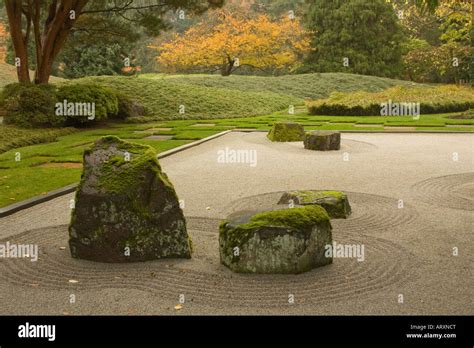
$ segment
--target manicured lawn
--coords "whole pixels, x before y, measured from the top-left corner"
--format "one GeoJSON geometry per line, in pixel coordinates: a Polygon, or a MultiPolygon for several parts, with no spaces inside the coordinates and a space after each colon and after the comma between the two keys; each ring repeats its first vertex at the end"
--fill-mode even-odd
{"type": "MultiPolygon", "coordinates": [[[[83,150],[87,148],[97,139],[105,135],[115,135],[128,140],[152,146],[161,152],[183,145],[193,140],[173,140],[159,141],[143,139],[154,133],[146,134],[134,133],[143,126],[130,127],[126,125],[104,129],[84,130],[65,136],[61,136],[54,142],[28,146],[13,149],[0,154],[0,206],[5,206],[76,182],[80,179],[83,150]],[[17,153],[21,156],[17,162],[17,153]]],[[[203,136],[207,136],[207,131],[203,136]]]]}
{"type": "MultiPolygon", "coordinates": [[[[417,120],[406,117],[385,117],[309,116],[304,99],[327,98],[332,91],[347,92],[358,91],[379,92],[394,86],[421,86],[410,82],[376,77],[337,73],[283,76],[278,77],[240,76],[223,77],[216,75],[167,75],[147,74],[138,78],[116,77],[91,77],[70,81],[53,78],[53,82],[66,83],[96,83],[114,88],[141,102],[149,110],[146,116],[127,120],[126,123],[111,123],[90,129],[21,129],[11,126],[0,125],[0,206],[5,206],[79,181],[81,173],[82,154],[95,140],[106,135],[115,135],[123,139],[149,145],[162,152],[229,129],[252,129],[267,131],[275,121],[284,120],[298,122],[304,125],[306,130],[379,131],[409,130],[454,132],[459,131],[474,131],[474,119],[450,119],[443,115],[426,115],[417,120]],[[294,115],[288,113],[290,105],[296,107],[294,115]],[[185,106],[184,113],[179,112],[180,104],[185,106]],[[17,153],[21,155],[20,161],[14,161],[17,153]]],[[[15,80],[14,69],[4,64],[0,64],[0,87],[15,80]]]]}
{"type": "MultiPolygon", "coordinates": [[[[449,114],[421,116],[418,121],[405,117],[359,117],[313,116],[308,115],[304,107],[300,107],[294,115],[290,115],[286,112],[280,112],[265,116],[246,118],[206,120],[182,120],[162,121],[144,124],[110,124],[106,127],[87,130],[79,130],[69,135],[61,135],[58,130],[15,130],[23,136],[27,145],[29,131],[32,137],[39,137],[42,131],[46,134],[53,132],[55,137],[45,136],[41,140],[46,143],[13,148],[0,154],[0,206],[5,206],[76,182],[80,179],[83,150],[89,147],[96,139],[106,135],[115,135],[123,139],[149,145],[161,152],[201,139],[228,129],[254,129],[267,131],[276,120],[288,120],[302,123],[306,130],[320,129],[350,131],[392,131],[383,127],[398,127],[402,130],[406,127],[414,128],[418,131],[441,131],[445,132],[466,131],[474,132],[474,120],[446,118],[449,114]],[[165,135],[173,137],[167,140],[151,140],[147,137],[165,135]],[[16,152],[21,154],[21,161],[15,161],[16,152]]],[[[15,127],[7,126],[0,126],[0,134],[5,134],[6,130],[14,135],[15,127]]],[[[11,143],[11,138],[0,136],[0,149],[11,143]]]]}
{"type": "Polygon", "coordinates": [[[55,141],[59,136],[71,134],[77,131],[75,128],[61,128],[44,130],[46,129],[24,129],[13,126],[8,126],[2,125],[0,135],[0,153],[4,152],[8,150],[36,144],[51,142],[55,141]]]}

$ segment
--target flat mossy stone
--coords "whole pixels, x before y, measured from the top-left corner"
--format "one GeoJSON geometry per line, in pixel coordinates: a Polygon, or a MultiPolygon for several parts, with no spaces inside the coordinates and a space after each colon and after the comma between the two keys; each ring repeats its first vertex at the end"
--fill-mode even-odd
{"type": "Polygon", "coordinates": [[[287,192],[283,194],[278,203],[279,204],[288,204],[292,203],[296,205],[306,206],[309,205],[318,205],[323,207],[327,212],[331,218],[346,218],[350,215],[352,211],[346,194],[339,191],[302,191],[297,191],[287,192]]]}
{"type": "Polygon", "coordinates": [[[305,149],[320,151],[327,151],[340,150],[341,138],[340,132],[332,131],[313,131],[305,133],[304,138],[304,145],[305,149]]]}
{"type": "Polygon", "coordinates": [[[91,149],[85,151],[82,177],[77,191],[69,229],[69,244],[72,257],[102,262],[132,262],[153,260],[163,258],[191,258],[190,240],[186,228],[186,222],[175,191],[166,174],[162,172],[156,152],[152,147],[126,142],[116,137],[109,136],[97,140],[91,149]]]}
{"type": "Polygon", "coordinates": [[[256,213],[257,212],[245,212],[235,215],[230,219],[221,223],[219,234],[220,258],[222,263],[233,271],[240,273],[296,274],[308,271],[314,268],[331,264],[333,259],[325,256],[325,247],[332,244],[332,229],[327,212],[321,206],[313,205],[310,206],[256,213]]]}
{"type": "Polygon", "coordinates": [[[303,141],[305,133],[302,125],[297,123],[291,122],[277,122],[273,124],[273,125],[270,131],[267,136],[270,141],[277,142],[292,142],[303,141]]]}

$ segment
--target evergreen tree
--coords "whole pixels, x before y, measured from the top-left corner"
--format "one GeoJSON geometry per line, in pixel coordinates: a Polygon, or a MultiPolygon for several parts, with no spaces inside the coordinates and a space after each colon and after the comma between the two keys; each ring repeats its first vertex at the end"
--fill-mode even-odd
{"type": "Polygon", "coordinates": [[[404,38],[395,13],[391,5],[384,0],[307,0],[308,8],[306,19],[307,28],[313,32],[312,46],[313,50],[308,56],[305,62],[304,72],[343,72],[392,77],[398,76],[402,68],[402,55],[401,44],[404,38]]]}
{"type": "Polygon", "coordinates": [[[301,17],[303,13],[304,9],[304,4],[305,0],[256,0],[252,7],[252,11],[253,10],[259,13],[263,13],[269,16],[274,19],[279,19],[283,16],[287,16],[293,13],[295,17],[301,17]]]}

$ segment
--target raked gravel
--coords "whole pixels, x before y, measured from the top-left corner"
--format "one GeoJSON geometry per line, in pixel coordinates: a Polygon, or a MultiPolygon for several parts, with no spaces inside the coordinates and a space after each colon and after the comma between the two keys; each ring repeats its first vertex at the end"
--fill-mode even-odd
{"type": "Polygon", "coordinates": [[[70,214],[69,203],[73,196],[69,194],[0,219],[0,243],[37,243],[40,249],[39,261],[0,259],[0,314],[54,314],[63,315],[100,314],[327,314],[474,314],[474,238],[474,134],[343,134],[341,151],[323,153],[304,150],[302,143],[270,143],[263,133],[238,133],[234,132],[163,159],[161,163],[184,203],[190,233],[193,237],[196,250],[192,260],[165,260],[129,265],[100,264],[72,259],[67,248],[67,226],[70,214]],[[324,189],[347,191],[354,213],[348,220],[333,220],[333,237],[337,242],[365,244],[366,250],[365,261],[335,259],[332,265],[301,275],[235,275],[219,264],[217,237],[218,221],[237,210],[271,206],[283,190],[324,189]],[[247,150],[256,155],[254,163],[219,163],[219,151],[247,150]],[[181,309],[174,309],[182,294],[186,300],[181,309]],[[77,297],[74,305],[69,302],[71,293],[77,297]],[[294,295],[294,304],[288,302],[288,295],[294,295]]]}

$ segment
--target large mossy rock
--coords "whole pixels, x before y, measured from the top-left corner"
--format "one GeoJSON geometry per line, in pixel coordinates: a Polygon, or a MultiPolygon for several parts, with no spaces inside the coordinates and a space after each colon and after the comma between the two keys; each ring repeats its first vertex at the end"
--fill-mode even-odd
{"type": "Polygon", "coordinates": [[[300,205],[304,206],[309,205],[320,205],[325,209],[331,218],[346,218],[352,213],[351,208],[346,194],[338,191],[293,191],[284,193],[277,204],[288,204],[292,202],[296,205],[300,205]]]}
{"type": "Polygon", "coordinates": [[[290,122],[276,122],[270,131],[267,136],[271,141],[276,142],[294,142],[303,140],[305,135],[303,126],[301,124],[290,122]]]}
{"type": "Polygon", "coordinates": [[[328,131],[314,131],[305,133],[304,138],[304,145],[305,149],[320,151],[325,151],[340,150],[341,136],[340,132],[328,131]]]}
{"type": "Polygon", "coordinates": [[[247,273],[295,274],[308,271],[314,268],[332,263],[332,258],[325,257],[325,247],[332,244],[332,229],[328,215],[324,208],[315,205],[304,207],[272,211],[261,213],[241,213],[221,223],[219,237],[221,263],[228,267],[234,272],[247,273]]]}
{"type": "Polygon", "coordinates": [[[151,147],[126,142],[114,137],[104,137],[96,142],[91,150],[86,150],[84,154],[84,168],[80,184],[76,193],[75,204],[69,229],[69,244],[72,256],[77,258],[103,262],[131,262],[153,260],[163,258],[191,258],[190,240],[187,233],[185,219],[174,189],[168,178],[159,165],[156,151],[151,147]]]}

